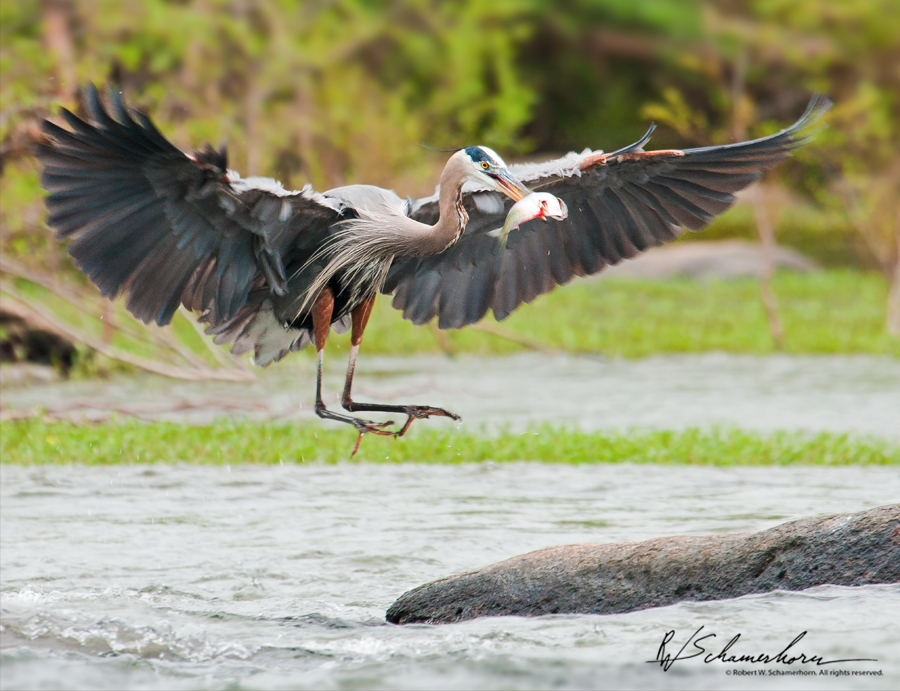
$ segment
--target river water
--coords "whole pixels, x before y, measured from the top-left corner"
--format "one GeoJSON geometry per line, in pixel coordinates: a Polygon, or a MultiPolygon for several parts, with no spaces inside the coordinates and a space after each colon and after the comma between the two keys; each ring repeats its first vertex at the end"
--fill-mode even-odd
{"type": "MultiPolygon", "coordinates": [[[[463,416],[464,426],[508,426],[516,430],[540,422],[575,425],[585,429],[622,429],[636,426],[672,429],[719,424],[764,431],[783,429],[868,433],[900,439],[900,359],[870,356],[744,356],[716,353],[627,360],[530,353],[501,358],[422,356],[405,358],[361,357],[353,392],[363,401],[423,403],[445,407],[463,416]]],[[[296,357],[259,373],[259,380],[251,383],[183,382],[148,376],[99,381],[74,381],[3,391],[3,406],[14,409],[75,405],[89,418],[105,406],[138,406],[145,417],[202,423],[222,414],[260,419],[316,420],[311,408],[315,385],[314,362],[296,357]],[[171,410],[178,402],[192,405],[190,409],[171,410]],[[242,409],[224,408],[223,404],[238,404],[242,409]]],[[[328,358],[325,403],[336,407],[343,384],[343,357],[328,358]]],[[[452,423],[435,419],[431,425],[452,423]]]]}
{"type": "MultiPolygon", "coordinates": [[[[384,611],[404,591],[434,579],[553,544],[638,540],[665,535],[757,531],[800,516],[854,512],[900,500],[900,472],[881,467],[690,467],[522,463],[455,465],[115,466],[0,467],[0,682],[4,691],[16,689],[621,688],[900,688],[900,586],[820,587],[799,593],[778,592],[719,602],[689,603],[621,615],[483,619],[453,625],[395,627],[384,622],[384,611]],[[830,659],[877,658],[877,662],[842,663],[808,671],[873,672],[877,676],[725,676],[732,668],[695,659],[677,662],[666,672],[651,663],[665,633],[673,629],[678,645],[702,624],[715,653],[736,633],[742,637],[731,652],[775,654],[804,630],[809,633],[793,650],[830,659]]],[[[716,355],[626,362],[527,356],[493,361],[470,359],[373,360],[364,367],[359,386],[364,396],[448,405],[471,421],[520,426],[535,422],[575,422],[586,428],[734,424],[753,429],[823,429],[900,436],[900,363],[878,358],[747,358],[716,355]]],[[[3,391],[4,405],[13,408],[77,403],[81,407],[213,400],[187,412],[152,414],[201,422],[221,412],[213,402],[236,396],[253,404],[242,415],[291,419],[308,415],[309,364],[302,362],[252,384],[175,384],[147,379],[63,383],[3,391]]],[[[328,382],[338,391],[341,374],[334,368],[328,382]]],[[[743,664],[740,671],[778,669],[743,664]]]]}
{"type": "Polygon", "coordinates": [[[663,635],[672,628],[680,642],[701,625],[723,642],[740,632],[739,652],[775,654],[803,630],[810,632],[795,650],[828,658],[877,658],[878,662],[848,663],[822,668],[882,672],[873,678],[780,677],[766,680],[765,688],[900,688],[900,586],[820,587],[800,593],[779,592],[719,602],[689,603],[622,615],[482,619],[454,625],[397,627],[384,623],[384,611],[400,593],[430,580],[546,546],[573,542],[638,540],[663,535],[762,530],[794,517],[861,510],[900,499],[900,474],[893,468],[845,467],[714,468],[522,464],[277,466],[2,467],[0,679],[4,690],[64,688],[228,689],[331,688],[760,688],[758,677],[726,677],[726,665],[679,660],[667,673],[651,664],[663,635]]]}

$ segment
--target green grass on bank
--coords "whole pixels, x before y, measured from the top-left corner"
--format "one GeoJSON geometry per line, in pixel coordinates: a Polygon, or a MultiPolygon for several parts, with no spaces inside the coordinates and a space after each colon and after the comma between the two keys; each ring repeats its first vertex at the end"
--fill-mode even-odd
{"type": "MultiPolygon", "coordinates": [[[[788,432],[761,434],[730,429],[670,431],[588,432],[545,426],[522,433],[478,434],[453,428],[430,428],[421,425],[405,439],[365,438],[356,462],[433,463],[532,461],[571,463],[647,463],[709,465],[781,465],[790,464],[845,465],[856,464],[877,465],[900,464],[900,445],[883,440],[829,433],[811,434],[788,432]]],[[[356,434],[350,430],[323,426],[223,421],[207,426],[120,421],[94,426],[78,426],[70,423],[33,421],[4,422],[0,431],[4,464],[68,464],[192,463],[205,464],[337,462],[348,460],[356,434]]]]}
{"type": "MultiPolygon", "coordinates": [[[[663,353],[686,353],[716,351],[765,355],[776,351],[759,293],[759,282],[752,279],[700,282],[687,279],[653,281],[605,280],[577,280],[521,307],[500,325],[487,318],[491,326],[554,350],[634,358],[663,353]]],[[[900,356],[900,340],[886,333],[885,322],[888,285],[882,275],[840,269],[810,274],[778,273],[772,283],[784,329],[785,353],[798,354],[868,353],[900,356]]],[[[372,354],[404,354],[441,351],[432,328],[413,326],[390,306],[390,298],[380,297],[366,332],[363,351],[372,354]]],[[[452,352],[490,355],[521,351],[522,345],[470,328],[444,332],[452,352]]],[[[333,339],[344,348],[348,347],[346,336],[333,339]]]]}

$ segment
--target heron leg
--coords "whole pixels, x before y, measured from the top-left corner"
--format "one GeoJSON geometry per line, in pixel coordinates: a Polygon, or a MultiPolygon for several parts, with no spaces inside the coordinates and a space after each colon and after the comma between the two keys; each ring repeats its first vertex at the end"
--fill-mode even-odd
{"type": "Polygon", "coordinates": [[[317,374],[315,412],[320,418],[332,420],[354,425],[358,432],[357,440],[351,455],[355,455],[359,448],[363,434],[370,433],[386,436],[393,436],[393,432],[382,429],[393,424],[393,421],[379,423],[341,414],[331,411],[326,408],[322,399],[323,358],[325,344],[331,325],[334,303],[334,297],[332,291],[326,287],[315,301],[312,311],[313,326],[317,353],[317,374]]]}
{"type": "Polygon", "coordinates": [[[374,304],[375,296],[373,295],[352,311],[351,349],[342,400],[342,407],[351,412],[377,412],[400,413],[407,415],[407,421],[399,431],[395,432],[395,436],[401,437],[406,433],[415,419],[426,419],[432,416],[439,416],[446,417],[459,421],[461,417],[444,409],[431,406],[417,405],[393,405],[366,403],[360,403],[352,400],[352,384],[359,347],[374,304]]]}

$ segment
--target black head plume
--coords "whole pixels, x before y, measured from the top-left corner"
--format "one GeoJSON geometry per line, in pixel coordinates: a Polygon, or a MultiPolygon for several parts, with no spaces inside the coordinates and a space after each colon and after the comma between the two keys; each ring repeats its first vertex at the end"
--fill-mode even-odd
{"type": "Polygon", "coordinates": [[[441,148],[437,148],[427,144],[421,141],[417,141],[421,146],[429,150],[437,152],[448,153],[454,153],[461,150],[463,147],[457,148],[445,149],[441,148]]]}

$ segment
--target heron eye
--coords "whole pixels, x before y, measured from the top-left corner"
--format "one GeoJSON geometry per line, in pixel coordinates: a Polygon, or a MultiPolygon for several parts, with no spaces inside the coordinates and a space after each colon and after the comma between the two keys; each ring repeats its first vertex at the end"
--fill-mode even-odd
{"type": "Polygon", "coordinates": [[[483,161],[481,162],[481,166],[484,170],[488,170],[490,166],[490,165],[487,161],[483,161]]]}

